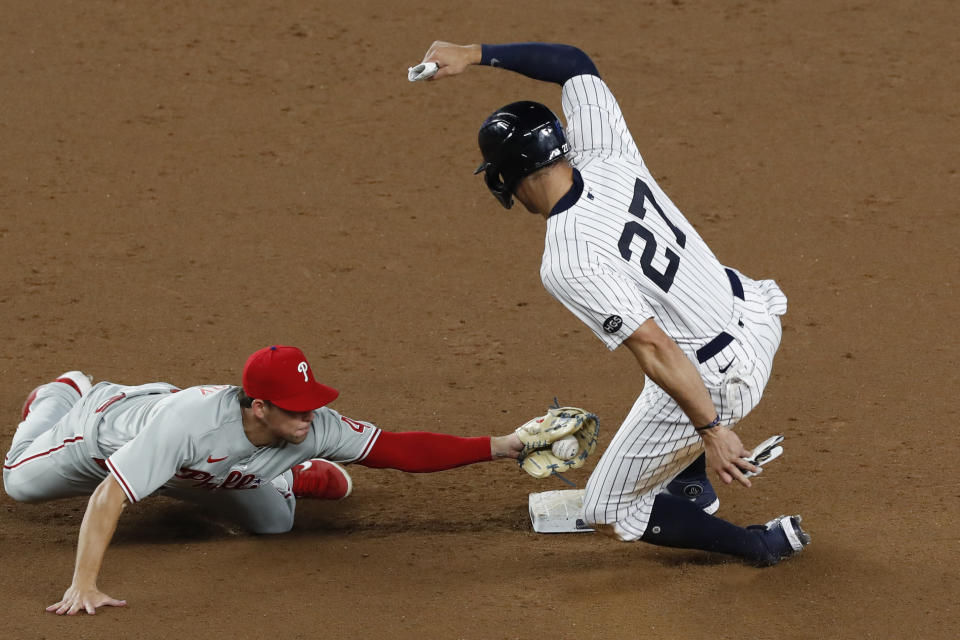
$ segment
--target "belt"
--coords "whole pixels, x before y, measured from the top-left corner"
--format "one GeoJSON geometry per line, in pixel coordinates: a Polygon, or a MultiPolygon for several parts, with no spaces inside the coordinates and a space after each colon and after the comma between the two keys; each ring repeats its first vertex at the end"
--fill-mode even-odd
{"type": "MultiPolygon", "coordinates": [[[[721,331],[718,335],[705,345],[697,350],[696,355],[699,363],[703,363],[716,355],[733,341],[734,337],[725,332],[721,331]]],[[[728,268],[724,268],[730,282],[732,292],[734,297],[744,300],[744,292],[742,284],[735,272],[728,268]]]]}

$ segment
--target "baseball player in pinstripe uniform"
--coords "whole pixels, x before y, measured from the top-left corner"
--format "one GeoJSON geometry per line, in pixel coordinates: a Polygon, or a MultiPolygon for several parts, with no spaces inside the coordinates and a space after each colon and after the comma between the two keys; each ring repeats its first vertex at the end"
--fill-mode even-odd
{"type": "Polygon", "coordinates": [[[750,486],[749,474],[759,470],[744,458],[750,454],[732,428],[760,401],[781,337],[780,315],[786,312],[786,298],[773,280],[755,281],[722,264],[652,177],[625,123],[620,107],[589,57],[576,47],[542,43],[462,46],[435,41],[422,60],[439,65],[431,81],[455,75],[476,64],[499,67],[561,85],[565,130],[548,107],[534,102],[514,102],[492,113],[483,124],[477,137],[484,161],[478,169],[495,198],[508,210],[515,199],[547,221],[541,275],[544,286],[612,350],[623,344],[634,354],[648,381],[589,479],[584,494],[585,519],[597,529],[623,540],[733,554],[762,567],[800,552],[809,541],[798,516],[780,516],[763,525],[741,528],[712,515],[720,504],[705,472],[709,468],[724,482],[750,486]]]}
{"type": "Polygon", "coordinates": [[[14,499],[27,503],[92,493],[81,527],[73,582],[60,601],[46,610],[60,614],[94,613],[99,606],[122,606],[127,603],[100,592],[96,577],[123,508],[156,492],[197,503],[257,534],[283,533],[292,529],[296,497],[342,499],[353,489],[349,474],[337,462],[414,472],[431,472],[498,458],[517,458],[523,446],[515,432],[504,436],[465,438],[426,432],[386,432],[367,422],[347,418],[326,406],[339,392],[317,382],[303,353],[296,347],[271,346],[252,353],[243,370],[242,387],[224,385],[191,387],[183,390],[162,382],[129,387],[104,381],[94,386],[83,372],[70,371],[28,395],[21,421],[3,465],[4,490],[14,499]]]}

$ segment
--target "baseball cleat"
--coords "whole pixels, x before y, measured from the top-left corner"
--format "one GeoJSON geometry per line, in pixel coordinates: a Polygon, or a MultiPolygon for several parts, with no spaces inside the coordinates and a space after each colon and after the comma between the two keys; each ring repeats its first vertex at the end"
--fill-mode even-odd
{"type": "Polygon", "coordinates": [[[762,525],[754,525],[747,528],[757,530],[762,537],[768,555],[759,561],[760,566],[771,566],[776,564],[781,560],[800,553],[811,541],[810,535],[803,531],[800,525],[802,519],[800,515],[788,516],[782,515],[762,525]]]}
{"type": "Polygon", "coordinates": [[[350,495],[352,491],[352,479],[343,466],[320,458],[306,461],[293,467],[293,485],[292,489],[295,497],[334,500],[340,500],[350,495]]]}
{"type": "MultiPolygon", "coordinates": [[[[63,373],[50,383],[57,382],[66,384],[75,390],[82,398],[92,387],[92,376],[86,374],[77,370],[63,373]]],[[[29,413],[30,407],[35,400],[38,390],[45,385],[40,385],[32,390],[28,395],[22,407],[21,416],[21,421],[25,420],[29,413]]]]}
{"type": "Polygon", "coordinates": [[[696,478],[684,479],[676,478],[667,485],[666,493],[678,497],[686,499],[694,503],[710,516],[719,510],[719,500],[714,489],[706,476],[696,478]]]}

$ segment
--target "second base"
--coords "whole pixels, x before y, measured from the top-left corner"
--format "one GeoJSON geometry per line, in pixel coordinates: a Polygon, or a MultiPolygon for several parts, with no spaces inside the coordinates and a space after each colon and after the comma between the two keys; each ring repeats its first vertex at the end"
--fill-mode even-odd
{"type": "Polygon", "coordinates": [[[556,490],[529,494],[529,512],[534,531],[541,533],[561,533],[590,532],[594,530],[583,520],[583,498],[584,490],[556,490]]]}

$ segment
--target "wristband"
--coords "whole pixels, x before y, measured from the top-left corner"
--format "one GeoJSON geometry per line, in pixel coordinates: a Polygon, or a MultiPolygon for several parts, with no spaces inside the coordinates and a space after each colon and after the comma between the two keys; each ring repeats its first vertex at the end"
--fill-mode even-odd
{"type": "Polygon", "coordinates": [[[710,429],[716,427],[720,425],[720,418],[719,413],[714,420],[707,425],[700,427],[695,427],[695,431],[699,432],[705,430],[710,429]]]}

